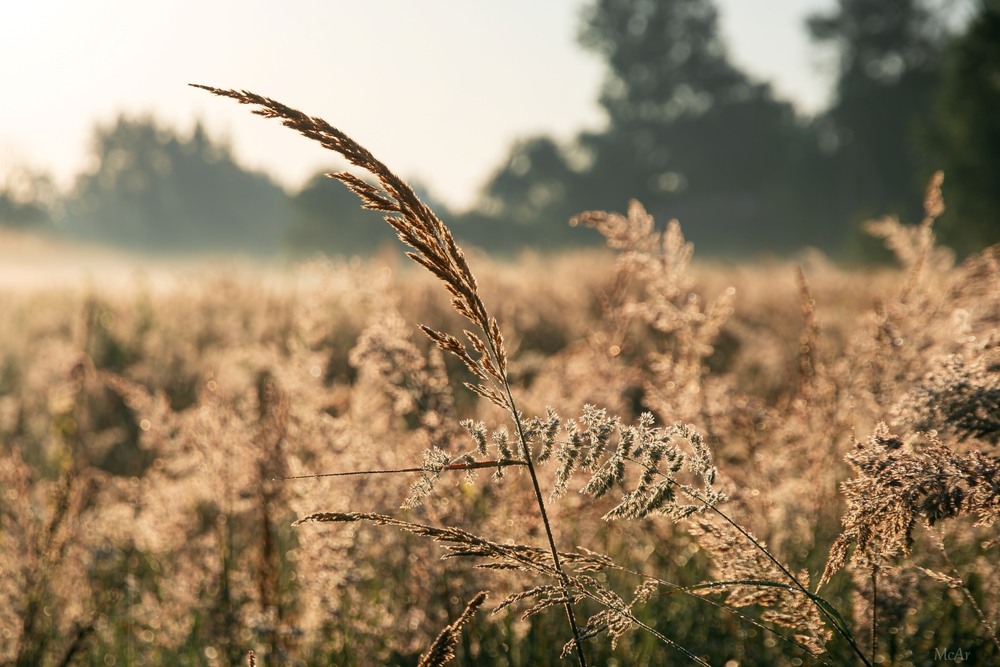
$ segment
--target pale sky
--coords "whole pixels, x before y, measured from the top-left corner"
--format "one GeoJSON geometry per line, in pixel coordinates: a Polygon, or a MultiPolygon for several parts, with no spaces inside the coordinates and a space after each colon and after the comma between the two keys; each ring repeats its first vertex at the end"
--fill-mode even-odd
{"type": "MultiPolygon", "coordinates": [[[[400,174],[425,184],[435,196],[453,206],[467,206],[517,138],[545,133],[566,141],[585,128],[601,128],[604,119],[596,100],[605,69],[599,59],[576,45],[582,0],[506,0],[497,3],[466,0],[300,0],[296,2],[187,0],[136,2],[132,0],[4,0],[0,5],[0,185],[12,170],[22,167],[52,172],[63,186],[86,167],[93,125],[112,121],[120,112],[150,114],[186,134],[200,118],[213,136],[229,141],[242,165],[267,172],[293,190],[319,170],[339,166],[331,154],[277,124],[251,115],[249,109],[186,86],[188,82],[251,90],[323,118],[354,137],[400,174]]],[[[831,7],[835,0],[717,0],[732,59],[756,78],[771,80],[779,94],[809,113],[824,106],[831,76],[804,32],[804,16],[831,7]]]]}

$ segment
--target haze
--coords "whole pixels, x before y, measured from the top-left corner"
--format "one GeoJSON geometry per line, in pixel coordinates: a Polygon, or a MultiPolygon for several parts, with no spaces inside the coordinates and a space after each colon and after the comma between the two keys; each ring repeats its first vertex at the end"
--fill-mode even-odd
{"type": "MultiPolygon", "coordinates": [[[[0,179],[23,167],[53,173],[64,187],[87,165],[88,141],[96,122],[110,123],[119,113],[149,114],[185,132],[200,118],[213,136],[227,138],[243,165],[268,172],[288,189],[296,189],[314,172],[338,164],[326,151],[187,86],[188,82],[251,89],[324,117],[349,132],[405,176],[418,180],[450,206],[467,206],[516,138],[543,133],[567,140],[583,128],[601,127],[603,120],[597,101],[604,66],[575,43],[582,0],[512,1],[501,3],[379,1],[362,3],[303,1],[290,6],[255,0],[237,4],[180,0],[168,3],[133,3],[120,0],[44,0],[33,3],[5,3],[0,12],[5,35],[0,42],[5,104],[0,105],[0,179]]],[[[735,62],[759,78],[771,80],[780,94],[808,112],[823,107],[830,77],[822,71],[819,51],[809,44],[803,28],[804,16],[833,4],[818,0],[720,0],[722,27],[735,62]]]]}

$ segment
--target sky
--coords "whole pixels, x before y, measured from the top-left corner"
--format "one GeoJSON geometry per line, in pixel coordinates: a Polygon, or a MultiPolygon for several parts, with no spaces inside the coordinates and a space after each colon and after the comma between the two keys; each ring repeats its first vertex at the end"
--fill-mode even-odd
{"type": "MultiPolygon", "coordinates": [[[[151,116],[185,134],[200,120],[212,136],[228,143],[241,165],[268,173],[292,192],[317,172],[342,166],[335,156],[277,124],[251,115],[247,108],[185,85],[192,83],[251,90],[327,120],[363,144],[396,172],[428,188],[435,197],[456,208],[468,207],[515,140],[543,133],[567,141],[583,129],[601,128],[605,121],[597,100],[605,69],[597,56],[582,49],[575,41],[585,0],[507,0],[498,3],[461,0],[299,0],[291,4],[260,0],[167,0],[155,3],[130,0],[39,0],[0,3],[0,187],[22,169],[51,173],[64,188],[90,164],[90,143],[95,124],[110,124],[120,113],[151,116]]],[[[829,56],[810,43],[803,26],[806,15],[831,8],[835,0],[718,0],[722,31],[734,62],[756,78],[771,81],[779,95],[809,114],[823,108],[832,77],[829,56]]]]}

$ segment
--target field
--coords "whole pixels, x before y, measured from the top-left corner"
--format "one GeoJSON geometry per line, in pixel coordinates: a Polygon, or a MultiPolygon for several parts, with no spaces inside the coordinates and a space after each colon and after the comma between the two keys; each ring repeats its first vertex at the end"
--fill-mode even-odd
{"type": "Polygon", "coordinates": [[[570,663],[602,665],[737,665],[994,663],[1000,658],[997,519],[1000,514],[1000,253],[993,247],[960,263],[932,241],[939,183],[930,186],[925,223],[908,227],[887,219],[871,225],[899,258],[901,269],[849,272],[817,256],[745,265],[693,261],[679,225],[657,226],[637,202],[623,216],[591,212],[575,220],[604,234],[609,250],[495,262],[478,252],[461,253],[448,232],[405,186],[349,140],[322,128],[335,147],[380,178],[382,189],[341,175],[369,206],[388,212],[422,268],[394,255],[367,262],[316,261],[282,267],[230,266],[113,270],[111,259],[96,258],[84,278],[3,280],[0,376],[0,664],[438,665],[454,651],[460,664],[539,665],[570,663]]]}
{"type": "MultiPolygon", "coordinates": [[[[470,481],[462,471],[445,471],[421,506],[400,510],[418,473],[277,480],[316,473],[420,467],[426,450],[437,446],[454,457],[476,448],[460,419],[483,420],[491,431],[511,421],[494,405],[461,386],[474,376],[431,345],[414,323],[459,333],[463,326],[433,279],[389,258],[382,262],[312,263],[264,271],[240,268],[156,270],[127,282],[92,269],[90,281],[5,285],[0,420],[3,435],[0,629],[4,664],[242,664],[251,648],[263,664],[415,664],[417,657],[480,589],[495,603],[546,580],[535,571],[474,569],[424,537],[363,523],[290,525],[313,512],[372,512],[427,525],[459,527],[500,544],[544,545],[528,477],[515,466],[497,481],[492,466],[470,481]]],[[[632,425],[648,410],[658,426],[687,422],[705,436],[727,502],[719,506],[815,589],[845,514],[877,501],[895,516],[854,517],[853,532],[873,542],[818,591],[850,620],[858,642],[870,646],[871,574],[878,572],[878,652],[894,664],[931,664],[937,649],[969,651],[981,665],[997,655],[996,533],[997,479],[968,476],[974,460],[996,469],[998,273],[995,252],[952,267],[942,251],[901,246],[907,269],[869,273],[843,271],[814,256],[798,263],[684,266],[685,251],[675,238],[661,264],[649,263],[664,246],[498,263],[473,255],[484,303],[493,304],[507,346],[511,387],[526,417],[554,411],[586,432],[585,405],[598,406],[632,425]],[[901,439],[888,446],[880,422],[901,439]]],[[[819,658],[757,625],[769,605],[792,603],[793,626],[782,635],[826,636],[809,610],[750,585],[675,591],[703,581],[774,580],[774,567],[707,512],[676,522],[666,516],[604,521],[616,501],[582,496],[577,479],[547,506],[562,550],[584,547],[615,561],[591,576],[626,600],[642,581],[658,582],[631,611],[639,620],[711,664],[792,664],[852,660],[843,638],[833,637],[819,658]]],[[[466,626],[458,653],[465,664],[554,664],[570,630],[558,608],[520,619],[537,600],[527,600],[490,617],[482,612],[466,626]]],[[[593,664],[661,664],[684,656],[645,630],[624,634],[614,650],[601,635],[584,643],[593,664]]],[[[556,485],[556,464],[538,469],[547,493],[556,485]]],[[[916,244],[914,230],[898,228],[893,239],[916,244]]],[[[598,612],[591,600],[578,613],[598,612]]]]}

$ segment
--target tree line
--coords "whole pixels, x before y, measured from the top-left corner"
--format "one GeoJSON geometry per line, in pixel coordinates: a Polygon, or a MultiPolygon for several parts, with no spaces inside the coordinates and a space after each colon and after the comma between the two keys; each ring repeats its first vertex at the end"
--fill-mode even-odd
{"type": "MultiPolygon", "coordinates": [[[[808,244],[845,258],[871,259],[876,251],[858,230],[863,220],[892,213],[907,221],[919,220],[924,186],[934,170],[944,169],[947,210],[937,228],[943,242],[968,253],[1000,240],[1000,0],[839,0],[830,11],[810,17],[805,27],[817,45],[825,45],[836,54],[835,88],[828,110],[808,118],[733,63],[720,36],[717,10],[712,0],[591,0],[581,17],[579,45],[599,55],[607,67],[599,100],[608,125],[561,143],[546,135],[520,139],[488,180],[472,210],[454,213],[431,201],[464,241],[502,252],[527,247],[549,249],[591,242],[590,236],[565,224],[572,215],[587,209],[623,210],[636,197],[659,219],[679,218],[701,253],[736,255],[792,251],[808,244]]],[[[94,132],[94,169],[79,176],[71,192],[57,194],[43,174],[0,189],[0,222],[146,250],[272,253],[277,250],[304,253],[358,254],[371,252],[392,238],[376,214],[359,209],[352,193],[318,174],[299,192],[288,194],[265,175],[242,169],[227,147],[210,139],[199,125],[188,137],[161,126],[152,118],[123,118],[94,132]]]]}

